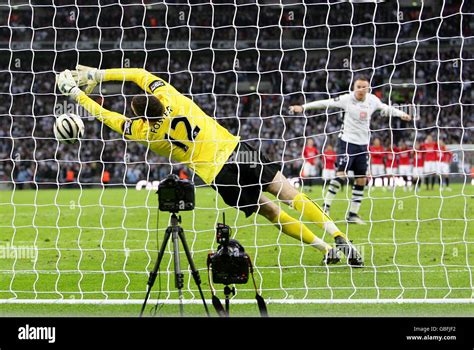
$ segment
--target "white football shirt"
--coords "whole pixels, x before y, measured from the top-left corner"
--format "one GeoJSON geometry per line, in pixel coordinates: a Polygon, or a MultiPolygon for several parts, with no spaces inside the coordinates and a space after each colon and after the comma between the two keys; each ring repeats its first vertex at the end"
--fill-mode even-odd
{"type": "Polygon", "coordinates": [[[329,108],[339,108],[344,110],[344,119],[342,128],[339,137],[344,141],[359,145],[368,145],[370,141],[370,121],[374,111],[381,110],[383,116],[395,116],[400,117],[406,114],[402,111],[384,103],[375,95],[368,93],[364,101],[360,101],[356,99],[353,92],[334,98],[307,103],[302,106],[305,110],[329,108]]]}

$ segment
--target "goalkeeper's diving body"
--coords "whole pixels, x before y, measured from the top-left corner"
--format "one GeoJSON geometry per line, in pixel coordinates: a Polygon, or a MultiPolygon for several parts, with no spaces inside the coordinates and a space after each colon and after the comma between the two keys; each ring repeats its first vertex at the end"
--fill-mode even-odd
{"type": "Polygon", "coordinates": [[[302,193],[296,190],[279,170],[280,166],[270,160],[251,146],[233,135],[209,116],[193,101],[176,90],[172,85],[143,69],[130,68],[101,70],[84,66],[78,66],[76,72],[67,70],[58,75],[57,83],[59,90],[65,95],[71,97],[97,119],[126,138],[146,145],[151,151],[186,165],[190,168],[206,183],[218,192],[226,204],[242,210],[248,218],[254,212],[263,216],[279,228],[282,232],[319,250],[324,254],[323,263],[328,264],[338,263],[344,254],[349,265],[356,267],[363,266],[362,258],[353,245],[319,206],[302,193]],[[107,81],[132,81],[148,94],[133,97],[131,108],[136,118],[128,118],[119,113],[109,111],[87,96],[98,83],[107,81]],[[299,211],[306,220],[317,225],[334,238],[336,247],[334,248],[317,236],[302,222],[293,218],[261,192],[269,192],[283,202],[299,211]],[[258,156],[251,156],[252,161],[241,161],[249,158],[250,154],[258,156]],[[85,91],[80,90],[79,86],[85,86],[85,91]]]}

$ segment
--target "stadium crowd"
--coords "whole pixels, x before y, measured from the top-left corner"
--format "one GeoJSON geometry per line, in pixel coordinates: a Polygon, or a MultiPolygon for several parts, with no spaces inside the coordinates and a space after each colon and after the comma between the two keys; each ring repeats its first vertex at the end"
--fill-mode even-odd
{"type": "MultiPolygon", "coordinates": [[[[408,106],[416,119],[410,123],[375,115],[371,124],[372,138],[384,139],[384,147],[398,154],[395,146],[406,145],[406,153],[417,154],[417,143],[422,144],[428,135],[447,144],[472,143],[472,129],[474,125],[474,110],[471,102],[474,96],[471,84],[473,50],[464,49],[457,43],[439,50],[439,38],[459,35],[459,21],[455,15],[444,21],[431,14],[418,29],[419,9],[407,10],[406,22],[399,26],[393,22],[393,13],[377,11],[377,38],[365,45],[352,46],[350,41],[338,48],[332,48],[339,38],[347,38],[346,29],[355,31],[350,35],[356,39],[370,35],[366,32],[358,34],[359,29],[371,26],[373,11],[368,18],[363,11],[355,11],[352,23],[339,11],[331,10],[329,16],[292,16],[288,12],[277,17],[286,24],[281,33],[275,30],[275,9],[266,10],[258,17],[243,6],[229,12],[226,6],[213,6],[214,16],[191,15],[183,24],[179,16],[179,5],[145,13],[134,6],[109,6],[106,16],[96,15],[97,7],[80,7],[79,17],[71,17],[70,6],[66,3],[48,15],[52,8],[44,7],[37,18],[26,11],[13,12],[10,19],[11,28],[1,27],[0,41],[79,41],[110,40],[122,42],[156,40],[166,43],[174,35],[184,43],[207,39],[214,43],[224,40],[275,40],[281,44],[288,38],[300,42],[295,50],[253,48],[246,50],[214,50],[212,45],[205,50],[155,48],[149,52],[114,49],[110,52],[53,50],[11,52],[10,57],[0,58],[9,64],[8,70],[0,70],[0,87],[6,102],[0,105],[0,165],[0,181],[11,184],[35,181],[39,184],[82,183],[134,184],[140,179],[156,180],[169,173],[172,167],[168,159],[152,154],[139,144],[127,141],[79,111],[71,110],[67,100],[55,93],[55,73],[66,68],[72,68],[78,63],[109,68],[115,66],[143,67],[168,80],[180,91],[192,98],[207,112],[233,133],[250,142],[261,146],[271,159],[282,162],[287,176],[299,176],[305,163],[304,149],[308,139],[312,139],[316,148],[321,151],[329,145],[335,145],[341,122],[341,112],[329,110],[303,116],[288,114],[288,105],[335,96],[335,92],[348,92],[355,73],[369,75],[374,93],[384,101],[408,106]],[[78,113],[84,118],[86,130],[85,138],[76,145],[59,145],[52,134],[54,116],[65,111],[78,113]],[[348,23],[344,28],[330,30],[330,40],[322,47],[306,50],[305,40],[326,38],[333,23],[348,23]],[[393,26],[399,28],[398,45],[378,45],[378,38],[389,39],[394,32],[393,26]],[[132,10],[129,15],[123,17],[123,8],[132,10]],[[307,26],[306,36],[302,36],[303,24],[307,26]]],[[[94,96],[107,108],[128,115],[131,96],[139,90],[128,84],[110,96],[94,96]]],[[[444,14],[455,13],[460,9],[447,4],[444,14]]],[[[462,34],[469,36],[472,29],[467,25],[462,34]]],[[[205,11],[207,7],[196,6],[191,11],[205,11]]],[[[424,20],[432,9],[421,15],[424,20]]],[[[180,171],[182,167],[174,165],[173,170],[180,171]]],[[[299,7],[295,14],[305,12],[299,7]]]]}
{"type": "MultiPolygon", "coordinates": [[[[128,1],[102,0],[99,5],[84,1],[61,0],[54,2],[55,6],[49,6],[39,1],[31,1],[31,5],[18,6],[4,12],[10,27],[0,27],[0,40],[9,41],[33,40],[52,41],[115,41],[119,38],[124,41],[183,40],[202,41],[241,40],[269,40],[281,35],[283,40],[292,39],[301,40],[304,32],[305,40],[322,39],[331,35],[331,39],[366,38],[374,37],[376,31],[376,40],[389,41],[410,39],[418,35],[419,39],[429,38],[441,30],[445,36],[459,36],[460,16],[455,16],[461,12],[467,13],[467,6],[460,8],[460,2],[455,0],[446,0],[443,7],[433,1],[422,9],[418,7],[398,7],[396,3],[375,5],[368,3],[361,3],[354,6],[349,3],[340,2],[328,5],[326,1],[317,0],[307,1],[303,4],[294,3],[290,6],[271,6],[263,2],[259,5],[253,0],[239,1],[234,4],[225,0],[209,2],[193,3],[186,0],[161,2],[149,1],[128,1]],[[420,18],[424,23],[418,28],[420,18]],[[331,26],[337,26],[337,30],[331,30],[331,26]]],[[[467,25],[463,29],[463,35],[469,36],[472,29],[467,25]]]]}

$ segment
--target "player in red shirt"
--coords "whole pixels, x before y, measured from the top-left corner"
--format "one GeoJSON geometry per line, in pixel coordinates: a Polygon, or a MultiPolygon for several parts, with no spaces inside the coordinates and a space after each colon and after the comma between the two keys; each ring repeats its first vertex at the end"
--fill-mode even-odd
{"type": "Polygon", "coordinates": [[[393,187],[395,186],[395,178],[394,178],[398,173],[398,160],[397,155],[398,149],[395,145],[394,147],[392,144],[386,149],[385,154],[385,161],[386,177],[387,181],[386,182],[388,186],[393,187]]]}
{"type": "Polygon", "coordinates": [[[442,191],[444,189],[451,191],[449,187],[449,183],[450,165],[452,161],[453,155],[454,154],[450,151],[448,149],[443,141],[440,141],[439,147],[440,153],[440,157],[439,170],[441,177],[442,175],[443,183],[446,187],[447,188],[441,187],[442,191]]]}
{"type": "Polygon", "coordinates": [[[399,175],[404,178],[405,184],[404,190],[406,191],[408,187],[408,179],[412,177],[413,173],[412,170],[412,166],[413,150],[407,146],[407,145],[404,141],[400,141],[398,149],[396,155],[398,160],[399,170],[399,175]]]}
{"type": "Polygon", "coordinates": [[[431,189],[434,189],[434,184],[436,179],[436,175],[439,173],[438,164],[440,158],[439,147],[437,143],[433,141],[432,135],[428,135],[425,140],[425,141],[421,146],[421,152],[423,153],[424,161],[424,172],[426,176],[425,181],[426,186],[428,191],[430,182],[431,182],[431,189]]]}
{"type": "Polygon", "coordinates": [[[322,155],[322,160],[323,166],[322,177],[325,182],[325,183],[335,178],[336,176],[336,172],[335,163],[337,158],[337,154],[333,151],[333,147],[331,145],[327,145],[322,155]]]}
{"type": "Polygon", "coordinates": [[[383,179],[382,179],[385,174],[384,160],[385,156],[385,148],[382,146],[379,138],[374,138],[373,145],[369,146],[370,158],[370,173],[373,180],[373,188],[378,177],[381,179],[381,185],[383,185],[383,179]]]}
{"type": "Polygon", "coordinates": [[[302,178],[306,178],[309,180],[308,183],[309,186],[312,186],[313,180],[317,175],[317,157],[319,154],[319,152],[315,146],[313,139],[309,138],[306,143],[303,153],[304,161],[302,172],[301,174],[302,178]]]}
{"type": "Polygon", "coordinates": [[[414,162],[413,167],[413,179],[412,181],[415,185],[415,190],[418,191],[419,189],[419,185],[424,176],[424,156],[422,151],[421,150],[421,146],[419,141],[416,141],[414,149],[415,149],[414,153],[413,162],[414,162]]]}

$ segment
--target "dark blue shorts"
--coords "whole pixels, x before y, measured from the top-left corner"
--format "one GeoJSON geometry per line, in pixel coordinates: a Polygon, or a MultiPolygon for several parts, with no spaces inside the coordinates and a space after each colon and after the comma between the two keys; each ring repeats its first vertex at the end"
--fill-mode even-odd
{"type": "Polygon", "coordinates": [[[337,154],[337,160],[336,162],[338,171],[343,171],[346,173],[351,170],[353,171],[355,176],[367,176],[367,171],[369,158],[367,145],[358,145],[346,142],[340,139],[339,139],[338,143],[337,154]]]}

